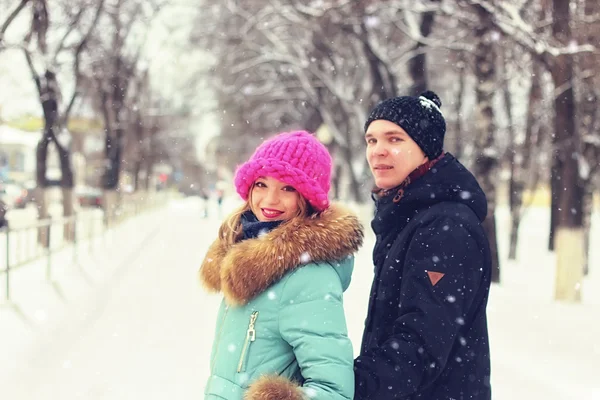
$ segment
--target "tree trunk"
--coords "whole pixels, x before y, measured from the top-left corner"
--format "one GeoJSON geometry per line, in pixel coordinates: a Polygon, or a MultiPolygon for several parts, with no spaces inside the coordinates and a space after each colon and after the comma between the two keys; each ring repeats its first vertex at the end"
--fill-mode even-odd
{"type": "Polygon", "coordinates": [[[104,217],[104,225],[108,228],[112,227],[115,223],[117,219],[118,199],[118,194],[116,190],[105,189],[103,193],[104,217]]]}
{"type": "Polygon", "coordinates": [[[464,152],[464,147],[462,138],[463,134],[462,123],[462,111],[465,91],[466,63],[464,52],[460,52],[458,56],[458,60],[457,64],[459,80],[458,85],[458,91],[454,109],[454,113],[456,120],[454,134],[454,150],[456,158],[461,160],[464,152]]]}
{"type": "Polygon", "coordinates": [[[341,174],[343,173],[343,169],[341,165],[339,163],[335,163],[334,166],[334,172],[332,178],[332,186],[333,198],[337,200],[341,200],[340,191],[340,186],[341,174]]]}
{"type": "MultiPolygon", "coordinates": [[[[47,183],[46,175],[49,140],[47,136],[43,135],[36,147],[36,193],[35,197],[38,210],[38,220],[46,220],[49,216],[48,205],[46,199],[47,195],[46,191],[47,183]]],[[[39,227],[37,235],[37,239],[39,244],[44,247],[48,247],[49,244],[48,239],[47,229],[43,227],[39,227]]]]}
{"type": "MultiPolygon", "coordinates": [[[[555,57],[552,69],[555,90],[557,94],[554,101],[555,113],[554,121],[555,131],[554,144],[557,151],[558,173],[556,180],[559,185],[557,201],[558,205],[555,248],[557,253],[557,265],[555,299],[559,300],[577,302],[581,301],[581,283],[583,278],[584,256],[583,211],[583,189],[578,164],[579,150],[577,132],[575,124],[575,104],[573,86],[573,59],[571,55],[562,54],[555,57]]],[[[560,43],[566,46],[571,40],[570,15],[570,3],[563,0],[553,0],[553,19],[552,28],[554,37],[560,43]]]]}
{"type": "MultiPolygon", "coordinates": [[[[542,95],[541,83],[540,79],[542,72],[539,63],[534,63],[531,78],[531,85],[529,95],[525,140],[522,146],[515,146],[514,151],[510,154],[511,172],[509,190],[509,196],[511,212],[511,226],[509,250],[509,259],[514,260],[517,258],[517,251],[519,238],[518,233],[526,205],[523,204],[523,194],[529,182],[529,186],[534,192],[537,188],[537,171],[531,171],[532,166],[536,164],[532,162],[534,147],[534,135],[536,138],[541,130],[538,111],[541,107],[542,95]],[[517,164],[514,157],[519,153],[519,168],[517,168],[517,164]],[[533,179],[529,179],[531,175],[535,175],[533,179]]],[[[506,75],[504,79],[509,79],[506,75]]],[[[512,140],[514,143],[514,135],[512,140]]]]}
{"type": "Polygon", "coordinates": [[[486,219],[483,224],[489,242],[492,260],[492,282],[500,282],[501,274],[497,236],[495,215],[496,203],[496,195],[495,176],[493,171],[497,168],[497,160],[492,157],[480,157],[476,160],[475,169],[479,182],[487,197],[488,201],[488,210],[486,219]]]}
{"type": "MultiPolygon", "coordinates": [[[[121,149],[119,137],[112,138],[107,136],[105,141],[106,159],[106,168],[104,176],[104,192],[105,190],[104,207],[105,219],[106,225],[111,225],[116,216],[117,207],[116,194],[119,186],[119,182],[121,161],[121,149]]],[[[119,131],[122,128],[116,128],[115,132],[119,131]]]]}
{"type": "Polygon", "coordinates": [[[511,225],[509,241],[509,253],[508,258],[514,261],[517,257],[518,234],[521,217],[522,194],[524,189],[522,163],[525,156],[522,152],[522,146],[517,142],[517,138],[512,110],[512,100],[509,83],[509,76],[508,69],[509,63],[514,61],[507,52],[507,50],[500,46],[500,57],[502,61],[502,70],[501,79],[502,93],[507,116],[510,144],[507,152],[510,172],[509,191],[509,205],[511,217],[511,225]]]}
{"type": "Polygon", "coordinates": [[[133,186],[134,192],[137,192],[140,188],[140,177],[142,166],[142,161],[140,156],[136,161],[135,159],[134,168],[134,179],[133,186]]]}
{"type": "Polygon", "coordinates": [[[560,166],[558,162],[558,150],[553,148],[552,153],[553,161],[552,159],[550,182],[550,194],[551,198],[550,211],[550,226],[548,244],[548,251],[555,251],[555,238],[558,221],[560,188],[559,173],[560,166]]]}
{"type": "MultiPolygon", "coordinates": [[[[47,136],[43,135],[36,147],[36,193],[35,198],[38,210],[38,220],[46,220],[49,216],[48,205],[46,199],[47,195],[46,192],[47,182],[46,175],[49,140],[47,136]]],[[[49,247],[47,229],[43,227],[39,227],[37,235],[37,240],[40,245],[44,247],[49,247]]]]}
{"type": "Polygon", "coordinates": [[[152,190],[151,186],[154,164],[152,155],[148,155],[145,160],[145,175],[144,186],[146,193],[150,193],[152,190]]]}
{"type": "MultiPolygon", "coordinates": [[[[74,179],[71,161],[71,156],[70,151],[62,147],[55,138],[54,142],[56,146],[59,156],[61,171],[61,185],[63,197],[63,216],[66,218],[71,218],[74,214],[74,202],[73,195],[74,179]]],[[[75,220],[64,225],[63,236],[66,241],[73,241],[75,238],[75,229],[76,231],[75,220]]]]}
{"type": "Polygon", "coordinates": [[[486,220],[483,225],[488,238],[492,257],[492,282],[500,282],[500,268],[495,219],[496,193],[496,180],[495,172],[498,166],[498,156],[495,141],[496,126],[494,121],[493,98],[497,83],[496,74],[496,52],[495,43],[490,36],[492,32],[493,25],[486,12],[479,6],[475,6],[481,21],[475,31],[477,42],[475,57],[476,97],[477,102],[476,119],[476,135],[477,156],[474,166],[474,171],[488,199],[488,212],[486,220]]]}
{"type": "Polygon", "coordinates": [[[584,184],[583,211],[583,219],[584,241],[584,274],[586,277],[589,273],[590,267],[589,263],[590,249],[590,238],[591,234],[593,206],[593,194],[594,188],[592,182],[588,180],[584,184]]]}
{"type": "Polygon", "coordinates": [[[349,146],[343,146],[342,150],[344,154],[344,160],[346,164],[346,168],[350,182],[350,189],[353,200],[361,204],[363,200],[362,195],[361,186],[358,180],[353,164],[354,160],[352,156],[352,151],[349,146]]]}
{"type": "MultiPolygon", "coordinates": [[[[579,122],[578,127],[582,136],[600,139],[600,134],[598,130],[600,115],[598,102],[600,94],[598,72],[600,72],[600,55],[592,53],[588,53],[577,56],[580,87],[578,110],[579,122]]],[[[590,168],[582,183],[584,188],[583,209],[584,251],[585,260],[584,265],[584,275],[588,275],[590,267],[589,263],[591,224],[593,209],[594,178],[600,169],[600,141],[588,140],[583,142],[583,154],[590,168]]],[[[600,43],[600,19],[595,18],[594,22],[588,22],[579,28],[580,43],[600,43]]],[[[579,16],[590,20],[600,14],[600,3],[596,0],[585,0],[583,10],[583,15],[579,16]]]]}
{"type": "Polygon", "coordinates": [[[511,260],[516,260],[517,258],[518,242],[519,236],[518,236],[521,219],[521,214],[517,212],[511,212],[511,228],[510,232],[509,253],[508,258],[511,260]]]}
{"type": "MultiPolygon", "coordinates": [[[[412,84],[409,90],[410,95],[418,95],[428,89],[427,64],[427,55],[422,49],[427,46],[422,41],[418,41],[413,48],[416,55],[408,61],[408,70],[412,83],[412,84]]],[[[419,31],[422,38],[426,38],[431,34],[434,23],[435,16],[435,12],[426,12],[421,15],[422,17],[419,31]]],[[[432,2],[439,2],[439,0],[435,0],[432,2]]]]}

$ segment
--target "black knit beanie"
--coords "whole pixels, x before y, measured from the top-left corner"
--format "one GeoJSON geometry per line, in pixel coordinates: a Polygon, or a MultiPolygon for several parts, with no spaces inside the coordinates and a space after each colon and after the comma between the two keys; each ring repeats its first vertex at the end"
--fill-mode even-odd
{"type": "Polygon", "coordinates": [[[409,96],[405,96],[397,97],[385,100],[378,104],[370,113],[364,127],[365,133],[370,123],[376,120],[386,120],[394,123],[404,129],[407,133],[419,146],[430,160],[434,159],[442,153],[443,149],[443,144],[446,127],[445,120],[440,109],[442,104],[438,96],[433,91],[425,91],[419,97],[409,96]]]}

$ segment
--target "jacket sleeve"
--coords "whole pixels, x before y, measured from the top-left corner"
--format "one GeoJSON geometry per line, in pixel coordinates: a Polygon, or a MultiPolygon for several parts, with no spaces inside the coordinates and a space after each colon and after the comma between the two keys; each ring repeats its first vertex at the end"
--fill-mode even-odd
{"type": "Polygon", "coordinates": [[[302,390],[305,398],[311,398],[332,400],[353,399],[354,389],[353,351],[351,342],[348,337],[342,298],[343,291],[339,276],[333,268],[326,264],[309,264],[300,268],[289,277],[282,294],[279,322],[280,333],[293,349],[304,379],[302,390]]]}
{"type": "Polygon", "coordinates": [[[483,251],[461,221],[447,217],[439,217],[427,225],[417,229],[408,247],[400,291],[399,314],[392,327],[391,334],[384,342],[360,355],[355,361],[356,391],[355,399],[373,399],[404,398],[430,385],[443,371],[452,348],[456,344],[460,329],[468,322],[468,314],[482,283],[484,263],[483,251]]]}

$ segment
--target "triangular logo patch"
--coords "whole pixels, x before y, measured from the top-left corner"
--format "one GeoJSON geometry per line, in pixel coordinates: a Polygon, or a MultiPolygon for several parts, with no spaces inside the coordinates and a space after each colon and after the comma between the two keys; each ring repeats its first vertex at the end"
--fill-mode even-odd
{"type": "Polygon", "coordinates": [[[427,273],[432,284],[434,286],[443,278],[445,274],[444,273],[429,271],[427,271],[427,273]]]}

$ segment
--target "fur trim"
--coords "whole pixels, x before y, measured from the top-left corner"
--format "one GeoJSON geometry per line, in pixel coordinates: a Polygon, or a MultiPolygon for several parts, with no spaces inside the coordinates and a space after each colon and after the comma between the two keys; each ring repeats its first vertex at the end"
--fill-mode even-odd
{"type": "Polygon", "coordinates": [[[260,238],[250,239],[236,243],[227,250],[218,238],[210,247],[200,270],[200,276],[204,285],[211,291],[222,291],[228,304],[244,304],[262,292],[288,272],[308,262],[329,261],[340,260],[355,253],[362,244],[364,234],[362,226],[355,215],[338,205],[333,205],[315,217],[286,222],[260,238]]]}
{"type": "Polygon", "coordinates": [[[295,383],[283,377],[277,376],[263,376],[250,385],[244,396],[244,400],[307,400],[300,387],[295,383]]]}

